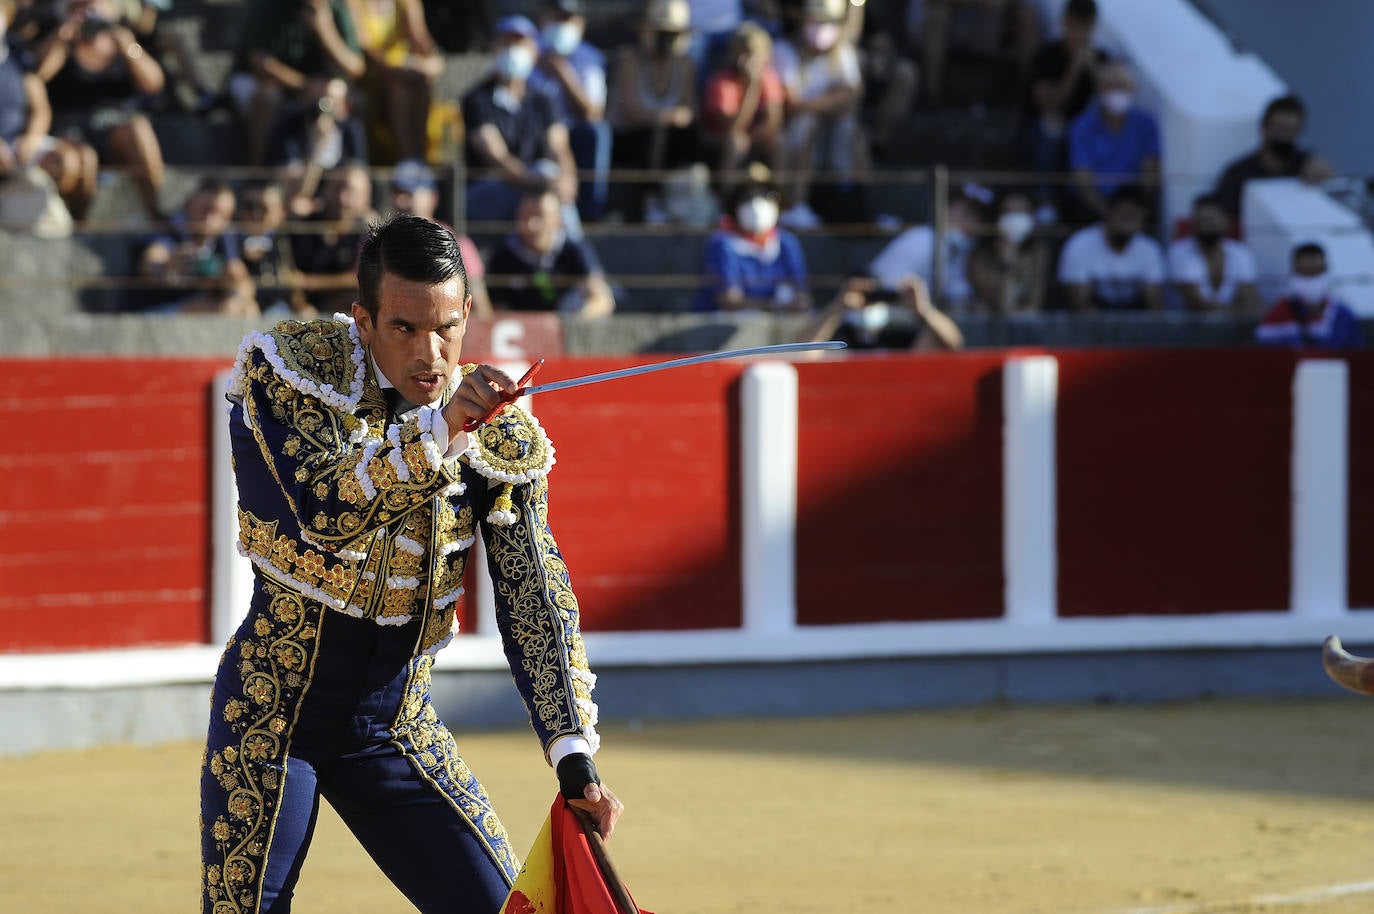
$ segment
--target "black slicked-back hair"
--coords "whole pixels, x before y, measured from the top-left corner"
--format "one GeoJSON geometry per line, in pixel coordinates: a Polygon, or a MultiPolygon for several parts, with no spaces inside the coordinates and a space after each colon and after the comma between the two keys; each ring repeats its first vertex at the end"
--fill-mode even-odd
{"type": "Polygon", "coordinates": [[[359,289],[359,302],[375,322],[378,314],[380,285],[384,273],[390,273],[403,279],[437,285],[448,281],[456,275],[461,280],[464,298],[467,293],[467,276],[457,240],[449,229],[433,221],[409,214],[396,214],[382,222],[371,225],[360,246],[356,271],[359,289]]]}

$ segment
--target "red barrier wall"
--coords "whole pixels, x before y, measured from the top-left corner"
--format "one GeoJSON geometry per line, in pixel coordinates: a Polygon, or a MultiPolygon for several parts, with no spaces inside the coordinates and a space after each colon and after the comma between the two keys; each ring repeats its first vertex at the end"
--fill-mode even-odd
{"type": "Polygon", "coordinates": [[[1374,608],[1374,520],[1374,353],[1358,353],[1347,357],[1350,375],[1349,402],[1348,479],[1349,483],[1348,542],[1348,600],[1351,607],[1374,608]]]}
{"type": "Polygon", "coordinates": [[[1002,532],[1002,353],[852,357],[843,361],[799,364],[798,526],[796,536],[798,621],[804,624],[989,617],[1003,613],[1002,532]]]}
{"type": "MultiPolygon", "coordinates": [[[[655,374],[587,389],[541,395],[534,406],[562,458],[550,476],[551,524],[568,561],[587,629],[678,629],[738,627],[741,617],[737,387],[742,365],[714,364],[655,374]]],[[[575,359],[547,365],[537,380],[544,382],[634,364],[629,359],[575,359]]]]}
{"type": "Polygon", "coordinates": [[[56,649],[205,641],[209,629],[206,596],[209,569],[208,480],[208,384],[228,360],[190,359],[69,359],[0,361],[0,550],[0,651],[56,649]]]}
{"type": "Polygon", "coordinates": [[[1285,351],[1059,352],[1058,457],[1059,603],[1061,616],[1198,613],[1284,609],[1289,605],[1292,381],[1296,356],[1285,351]]]}

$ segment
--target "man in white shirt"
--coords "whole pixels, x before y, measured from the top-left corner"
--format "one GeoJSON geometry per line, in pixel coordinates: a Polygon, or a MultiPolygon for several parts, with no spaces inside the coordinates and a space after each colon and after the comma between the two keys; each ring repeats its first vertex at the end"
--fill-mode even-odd
{"type": "Polygon", "coordinates": [[[1220,197],[1207,193],[1194,200],[1192,218],[1194,230],[1191,236],[1174,241],[1167,250],[1170,277],[1181,299],[1189,309],[1200,311],[1231,309],[1242,312],[1257,311],[1260,302],[1257,286],[1258,271],[1254,255],[1246,244],[1228,237],[1230,219],[1220,197]]]}
{"type": "MultiPolygon", "coordinates": [[[[949,221],[943,240],[940,285],[935,290],[937,300],[947,309],[958,310],[967,304],[972,294],[967,275],[968,256],[983,233],[986,207],[992,201],[992,193],[985,188],[967,185],[951,197],[948,209],[949,221]]],[[[908,276],[918,276],[934,289],[936,233],[932,225],[918,225],[907,229],[887,244],[871,263],[868,271],[885,290],[897,290],[908,276]]]]}
{"type": "Polygon", "coordinates": [[[1158,310],[1162,303],[1162,286],[1166,275],[1163,249],[1158,242],[1142,233],[1147,204],[1144,192],[1135,185],[1122,185],[1111,194],[1103,222],[1078,231],[1066,243],[1059,262],[1058,280],[1064,285],[1067,303],[1071,310],[1158,310]]]}

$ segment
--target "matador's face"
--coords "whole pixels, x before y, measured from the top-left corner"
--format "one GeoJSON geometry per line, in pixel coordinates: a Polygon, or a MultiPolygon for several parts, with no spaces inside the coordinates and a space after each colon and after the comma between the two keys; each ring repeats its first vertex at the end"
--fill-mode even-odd
{"type": "Polygon", "coordinates": [[[361,304],[353,303],[353,314],[363,344],[369,348],[379,369],[407,401],[421,405],[434,403],[441,398],[461,362],[461,351],[471,300],[459,276],[435,285],[420,281],[408,280],[384,271],[378,290],[378,313],[375,322],[361,304]]]}

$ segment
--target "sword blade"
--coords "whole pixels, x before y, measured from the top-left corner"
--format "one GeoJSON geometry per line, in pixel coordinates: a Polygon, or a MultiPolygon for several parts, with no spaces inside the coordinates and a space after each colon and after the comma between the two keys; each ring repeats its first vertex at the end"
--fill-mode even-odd
{"type": "Polygon", "coordinates": [[[774,355],[810,351],[846,349],[846,344],[840,340],[823,342],[778,344],[722,351],[604,372],[563,380],[521,389],[520,395],[544,393],[671,369],[729,359],[766,355],[774,355]]]}

